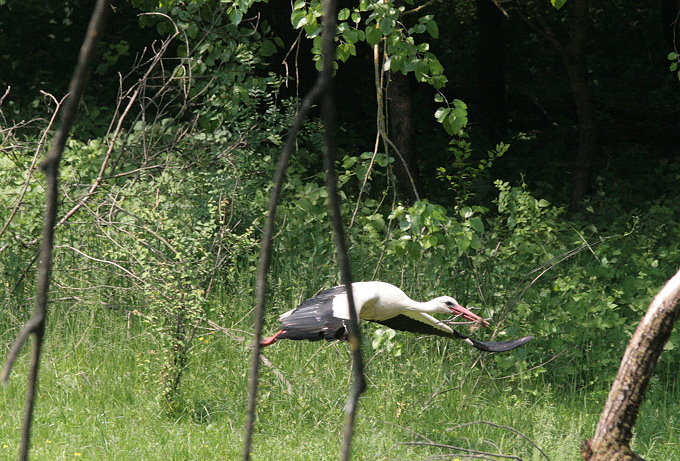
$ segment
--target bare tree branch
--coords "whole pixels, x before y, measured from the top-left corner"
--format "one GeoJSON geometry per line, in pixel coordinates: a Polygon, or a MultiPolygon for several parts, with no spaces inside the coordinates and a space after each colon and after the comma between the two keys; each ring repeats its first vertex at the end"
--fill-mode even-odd
{"type": "Polygon", "coordinates": [[[530,438],[521,432],[516,429],[512,427],[491,422],[487,421],[479,420],[481,421],[475,421],[459,424],[448,429],[450,430],[454,430],[472,425],[481,424],[487,425],[493,427],[511,431],[526,440],[537,449],[540,453],[546,460],[550,461],[550,459],[544,451],[530,438]]]}
{"type": "Polygon", "coordinates": [[[58,114],[62,103],[67,96],[65,96],[59,101],[53,96],[42,91],[43,94],[52,98],[56,105],[54,112],[48,124],[45,128],[39,140],[30,166],[24,182],[13,207],[5,223],[0,231],[0,238],[3,235],[9,226],[23,203],[23,200],[29,186],[39,158],[42,152],[42,149],[58,114]]]}
{"type": "MultiPolygon", "coordinates": [[[[465,453],[468,458],[497,459],[509,459],[518,461],[522,461],[522,458],[514,455],[507,455],[500,453],[493,453],[476,450],[444,444],[429,442],[419,442],[415,441],[413,442],[406,442],[401,445],[429,446],[447,449],[465,453]]],[[[442,455],[442,456],[451,457],[451,455],[442,455]]],[[[430,459],[445,459],[443,458],[431,458],[430,459]]]]}
{"type": "Polygon", "coordinates": [[[336,0],[326,0],[324,4],[323,27],[323,65],[321,77],[326,83],[321,102],[321,116],[324,127],[324,160],[328,193],[330,218],[334,229],[336,250],[343,282],[346,288],[350,317],[348,338],[352,361],[352,370],[353,380],[348,400],[345,409],[345,422],[343,440],[341,451],[341,460],[346,461],[351,458],[351,446],[359,396],[364,392],[366,385],[363,369],[363,358],[361,348],[361,340],[358,322],[358,314],[355,307],[352,286],[352,277],[338,195],[337,176],[335,163],[337,151],[337,129],[332,78],[334,66],[335,50],[336,14],[336,0]]]}
{"type": "Polygon", "coordinates": [[[142,283],[145,281],[130,271],[119,264],[113,261],[106,260],[94,257],[87,254],[83,251],[69,245],[60,245],[55,247],[55,249],[62,248],[70,249],[71,250],[87,259],[104,264],[111,265],[119,269],[126,274],[132,278],[142,283]]]}
{"type": "Polygon", "coordinates": [[[34,335],[34,340],[29,373],[19,457],[21,461],[28,460],[33,412],[37,387],[38,373],[46,325],[48,296],[51,270],[54,230],[58,205],[58,168],[67,138],[76,116],[77,107],[89,76],[97,41],[101,33],[106,15],[110,6],[108,0],[98,0],[95,6],[69,87],[69,96],[65,101],[58,126],[50,150],[41,166],[47,178],[45,215],[40,255],[40,266],[38,272],[36,305],[31,319],[26,323],[10,353],[0,376],[1,381],[7,382],[12,368],[20,349],[30,335],[34,335]]]}
{"type": "Polygon", "coordinates": [[[680,270],[664,286],[652,301],[644,317],[638,326],[626,349],[618,372],[611,389],[593,439],[585,441],[582,446],[582,455],[586,461],[630,461],[643,459],[631,449],[632,431],[651,376],[676,321],[680,315],[680,270]]]}
{"type": "MultiPolygon", "coordinates": [[[[178,34],[180,32],[176,29],[175,33],[163,41],[161,48],[154,56],[152,63],[148,67],[145,73],[133,87],[134,89],[123,112],[118,118],[114,132],[109,141],[109,145],[97,176],[86,193],[58,222],[57,226],[61,225],[77,212],[90,198],[95,192],[103,180],[111,158],[117,139],[123,128],[123,123],[146,85],[146,81],[157,66],[161,62],[165,52],[178,34]]],[[[121,98],[118,102],[122,102],[121,98]]]]}
{"type": "MultiPolygon", "coordinates": [[[[272,372],[286,387],[286,391],[289,395],[293,395],[293,385],[285,376],[281,370],[274,366],[272,362],[263,354],[260,354],[260,359],[264,365],[270,368],[272,372]]],[[[240,342],[244,342],[248,340],[244,337],[235,335],[232,333],[233,329],[226,328],[208,319],[207,323],[214,329],[222,332],[230,338],[240,342]]]]}
{"type": "MultiPolygon", "coordinates": [[[[304,98],[288,135],[278,163],[269,205],[268,216],[264,229],[256,285],[256,301],[250,377],[248,405],[243,453],[243,461],[249,461],[252,447],[252,435],[256,416],[257,392],[259,382],[259,346],[261,339],[268,272],[271,260],[271,250],[275,215],[281,193],[286,168],[295,145],[296,136],[314,101],[323,94],[322,116],[326,131],[324,143],[324,149],[329,191],[329,197],[337,194],[337,184],[334,168],[335,138],[335,123],[330,88],[335,52],[334,42],[335,34],[335,0],[327,0],[324,4],[323,36],[324,40],[323,50],[324,62],[323,70],[318,76],[314,86],[304,98]]],[[[343,233],[340,223],[339,207],[336,201],[335,205],[331,204],[331,217],[336,225],[340,225],[340,229],[336,228],[336,240],[344,283],[347,287],[348,298],[350,305],[350,347],[352,351],[354,380],[350,397],[346,409],[347,416],[343,444],[343,459],[348,459],[358,398],[365,386],[361,356],[357,315],[353,305],[353,298],[350,273],[343,233]]]]}

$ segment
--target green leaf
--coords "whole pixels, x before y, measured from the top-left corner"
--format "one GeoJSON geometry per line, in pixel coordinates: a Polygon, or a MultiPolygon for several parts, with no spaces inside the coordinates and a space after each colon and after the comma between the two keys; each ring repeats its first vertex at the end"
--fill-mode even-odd
{"type": "Polygon", "coordinates": [[[347,8],[342,8],[338,13],[338,20],[341,21],[347,20],[350,16],[350,10],[347,8]]]}
{"type": "Polygon", "coordinates": [[[449,114],[452,110],[451,108],[440,108],[436,110],[435,114],[434,114],[436,119],[439,123],[443,123],[444,120],[449,114]]]}
{"type": "Polygon", "coordinates": [[[465,110],[467,109],[467,106],[463,101],[458,99],[454,99],[453,102],[455,106],[465,110]]]}
{"type": "Polygon", "coordinates": [[[314,20],[314,23],[308,23],[303,26],[304,29],[308,37],[312,38],[315,37],[320,36],[320,34],[322,30],[322,25],[315,22],[314,20]]]}
{"type": "Polygon", "coordinates": [[[444,71],[443,67],[437,58],[432,58],[428,63],[429,69],[431,74],[435,75],[440,74],[444,71]]]}
{"type": "Polygon", "coordinates": [[[482,242],[478,235],[477,234],[473,234],[470,246],[474,249],[477,250],[481,248],[482,246],[482,242]]]}
{"type": "Polygon", "coordinates": [[[433,21],[430,21],[425,24],[428,34],[433,38],[438,38],[439,36],[439,31],[437,23],[433,21]]]}
{"type": "Polygon", "coordinates": [[[302,27],[306,24],[307,24],[307,19],[306,14],[304,10],[295,10],[291,15],[291,22],[292,26],[296,29],[298,29],[302,27]]]}
{"type": "Polygon", "coordinates": [[[365,32],[366,36],[366,40],[369,45],[373,46],[379,43],[383,36],[382,31],[374,26],[367,26],[365,32]]]}
{"type": "Polygon", "coordinates": [[[389,18],[381,18],[378,23],[379,23],[380,28],[383,35],[390,35],[393,30],[395,25],[395,21],[393,19],[389,18]]]}
{"type": "Polygon", "coordinates": [[[233,11],[229,13],[229,17],[231,22],[233,25],[237,25],[241,23],[242,18],[243,14],[241,10],[237,9],[234,9],[233,11]]]}
{"type": "Polygon", "coordinates": [[[359,41],[359,34],[357,30],[355,29],[350,29],[342,33],[343,38],[349,43],[353,44],[359,41]]]}
{"type": "Polygon", "coordinates": [[[667,57],[668,60],[677,60],[679,56],[680,55],[676,52],[670,52],[667,57]]]}
{"type": "Polygon", "coordinates": [[[471,226],[476,232],[480,234],[484,232],[484,225],[482,221],[481,217],[477,216],[471,218],[469,222],[471,226]]]}
{"type": "Polygon", "coordinates": [[[554,8],[559,10],[560,9],[565,5],[567,0],[550,0],[552,5],[554,8]]]}
{"type": "Polygon", "coordinates": [[[401,56],[397,55],[394,55],[389,57],[390,61],[390,69],[392,72],[396,72],[401,70],[402,68],[403,60],[401,56]]]}
{"type": "Polygon", "coordinates": [[[457,235],[455,241],[458,248],[461,254],[465,252],[469,247],[472,240],[472,234],[468,232],[462,232],[457,235]]]}

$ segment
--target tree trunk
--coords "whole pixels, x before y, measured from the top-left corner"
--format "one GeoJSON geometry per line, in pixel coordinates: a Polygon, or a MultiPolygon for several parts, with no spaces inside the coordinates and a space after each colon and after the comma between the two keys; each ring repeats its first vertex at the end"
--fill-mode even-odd
{"type": "Polygon", "coordinates": [[[479,107],[482,113],[482,124],[489,135],[495,137],[504,131],[506,119],[506,86],[504,74],[504,16],[492,0],[477,0],[476,3],[479,32],[479,39],[477,55],[478,75],[479,107]]]}
{"type": "Polygon", "coordinates": [[[597,132],[591,94],[586,73],[585,48],[587,33],[589,6],[589,0],[575,0],[574,5],[575,11],[568,45],[563,56],[571,88],[573,93],[578,122],[579,135],[572,180],[572,193],[571,202],[572,208],[576,208],[586,195],[589,189],[597,132]]]}
{"type": "Polygon", "coordinates": [[[389,114],[389,136],[399,152],[394,154],[395,160],[394,165],[398,188],[402,196],[410,200],[415,200],[420,189],[420,182],[417,167],[414,160],[413,147],[414,126],[412,112],[412,101],[409,77],[398,72],[391,72],[389,85],[387,91],[389,114]]]}
{"type": "Polygon", "coordinates": [[[582,453],[585,461],[626,461],[642,459],[631,448],[632,431],[648,384],[656,364],[671,333],[674,324],[680,313],[680,270],[670,279],[652,301],[647,312],[635,332],[626,350],[593,439],[585,441],[582,447],[582,453]]]}

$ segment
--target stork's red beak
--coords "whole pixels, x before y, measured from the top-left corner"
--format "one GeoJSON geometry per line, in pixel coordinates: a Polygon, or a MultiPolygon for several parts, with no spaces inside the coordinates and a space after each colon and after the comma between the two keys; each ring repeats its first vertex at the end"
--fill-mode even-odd
{"type": "Polygon", "coordinates": [[[489,326],[489,323],[484,319],[480,317],[461,305],[458,304],[451,308],[451,310],[453,315],[458,315],[468,320],[480,323],[485,326],[489,326]]]}

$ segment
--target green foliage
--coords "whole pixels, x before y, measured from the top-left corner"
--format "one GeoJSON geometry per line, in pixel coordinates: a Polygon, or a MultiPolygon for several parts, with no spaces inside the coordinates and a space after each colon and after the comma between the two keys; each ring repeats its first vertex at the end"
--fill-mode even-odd
{"type": "MultiPolygon", "coordinates": [[[[432,15],[424,15],[418,18],[417,23],[411,27],[406,26],[400,17],[405,10],[405,6],[395,6],[395,2],[391,1],[386,2],[362,0],[358,6],[341,9],[338,13],[336,59],[343,62],[356,55],[356,47],[361,41],[372,47],[383,42],[385,46],[384,70],[406,74],[413,73],[417,80],[431,85],[436,88],[441,88],[448,82],[443,72],[443,67],[435,55],[429,51],[429,43],[422,41],[417,43],[416,38],[426,34],[435,39],[440,33],[432,15]]],[[[321,26],[318,21],[322,14],[322,2],[318,0],[299,0],[294,3],[291,15],[291,25],[297,29],[304,29],[307,37],[314,40],[312,50],[317,69],[321,69],[321,26]]]]}
{"type": "Polygon", "coordinates": [[[398,229],[395,233],[389,248],[398,257],[416,258],[421,252],[432,249],[433,252],[446,254],[450,264],[455,263],[455,255],[462,256],[469,248],[476,249],[481,248],[480,236],[484,231],[484,225],[480,217],[475,215],[475,210],[466,206],[458,211],[459,217],[450,217],[444,207],[424,201],[420,201],[409,207],[397,206],[388,219],[398,221],[398,229]]]}
{"type": "Polygon", "coordinates": [[[669,68],[671,72],[677,72],[678,79],[680,80],[680,55],[676,52],[670,52],[667,57],[668,60],[671,61],[669,68]]]}
{"type": "Polygon", "coordinates": [[[371,345],[376,354],[381,353],[386,353],[395,358],[400,357],[403,351],[402,346],[404,344],[394,339],[397,335],[396,331],[391,329],[378,328],[373,333],[373,337],[371,345]]]}
{"type": "Polygon", "coordinates": [[[511,146],[501,142],[487,152],[485,157],[474,162],[473,155],[474,151],[471,143],[463,132],[463,136],[455,137],[450,140],[447,150],[452,154],[453,160],[450,166],[437,168],[438,178],[448,183],[451,193],[455,195],[456,203],[461,206],[471,202],[476,196],[476,190],[480,189],[480,182],[488,183],[491,179],[488,174],[494,163],[508,151],[511,146]]]}
{"type": "MultiPolygon", "coordinates": [[[[441,123],[448,134],[452,136],[458,136],[462,134],[462,130],[466,126],[468,121],[467,116],[467,105],[462,101],[455,99],[453,102],[453,107],[439,108],[434,115],[437,122],[441,123]]],[[[435,98],[436,102],[440,102],[440,98],[435,98]]]]}

